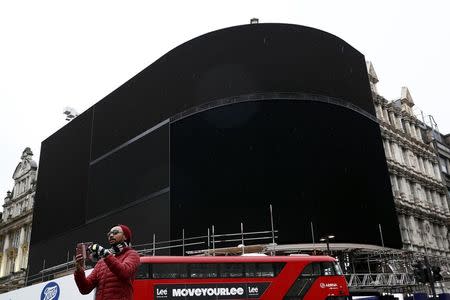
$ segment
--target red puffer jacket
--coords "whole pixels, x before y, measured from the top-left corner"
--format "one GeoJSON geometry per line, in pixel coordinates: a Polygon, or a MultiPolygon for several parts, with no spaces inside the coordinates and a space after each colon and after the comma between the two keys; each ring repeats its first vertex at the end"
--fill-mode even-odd
{"type": "Polygon", "coordinates": [[[96,300],[132,300],[133,296],[133,290],[132,285],[137,269],[140,264],[139,254],[134,250],[128,247],[125,247],[122,252],[116,255],[109,255],[105,258],[100,260],[96,265],[90,275],[86,278],[84,271],[75,271],[74,275],[76,283],[81,294],[88,294],[96,287],[96,300]]]}

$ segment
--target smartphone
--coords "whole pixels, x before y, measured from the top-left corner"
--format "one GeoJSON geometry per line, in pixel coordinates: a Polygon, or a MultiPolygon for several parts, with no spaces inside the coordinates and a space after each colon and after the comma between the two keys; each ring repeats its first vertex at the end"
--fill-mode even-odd
{"type": "Polygon", "coordinates": [[[76,255],[82,254],[84,260],[83,265],[84,268],[84,262],[89,259],[89,255],[87,250],[89,246],[93,244],[92,242],[85,242],[81,243],[78,243],[76,249],[76,255]]]}

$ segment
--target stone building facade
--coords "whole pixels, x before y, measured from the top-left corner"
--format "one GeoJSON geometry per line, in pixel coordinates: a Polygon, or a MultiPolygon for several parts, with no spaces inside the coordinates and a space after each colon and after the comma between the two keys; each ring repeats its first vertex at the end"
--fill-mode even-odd
{"type": "Polygon", "coordinates": [[[402,87],[400,100],[388,101],[378,93],[376,86],[378,79],[372,64],[368,62],[367,66],[377,118],[379,122],[392,188],[399,225],[404,249],[442,257],[450,257],[448,234],[448,224],[450,217],[447,195],[447,189],[444,183],[435,146],[427,135],[428,126],[416,117],[413,110],[414,103],[408,88],[402,87]]]}
{"type": "Polygon", "coordinates": [[[14,186],[12,192],[8,191],[4,200],[3,211],[0,223],[0,292],[2,292],[20,287],[24,285],[28,259],[32,220],[34,199],[36,187],[37,171],[37,163],[32,159],[33,153],[28,147],[22,152],[21,161],[17,166],[13,174],[14,186]]]}
{"type": "Polygon", "coordinates": [[[441,169],[441,173],[443,178],[443,181],[447,189],[447,195],[450,200],[450,134],[444,135],[440,133],[436,128],[432,127],[429,132],[428,136],[432,139],[439,158],[439,164],[441,169]]]}

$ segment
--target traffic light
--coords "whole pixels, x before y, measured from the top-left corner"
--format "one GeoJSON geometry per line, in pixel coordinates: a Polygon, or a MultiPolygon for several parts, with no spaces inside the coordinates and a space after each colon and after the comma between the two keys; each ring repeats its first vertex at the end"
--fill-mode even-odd
{"type": "Polygon", "coordinates": [[[414,276],[417,282],[426,283],[430,282],[428,274],[428,271],[426,267],[422,262],[419,262],[413,265],[414,271],[414,276]]]}
{"type": "Polygon", "coordinates": [[[442,281],[443,279],[442,275],[440,274],[441,270],[442,269],[438,266],[434,266],[430,269],[432,269],[433,278],[435,282],[438,281],[442,281]]]}

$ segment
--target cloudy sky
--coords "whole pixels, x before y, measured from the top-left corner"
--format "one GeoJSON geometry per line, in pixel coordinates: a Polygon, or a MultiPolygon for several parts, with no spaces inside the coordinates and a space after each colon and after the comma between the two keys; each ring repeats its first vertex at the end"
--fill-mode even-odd
{"type": "Polygon", "coordinates": [[[0,205],[13,184],[12,175],[26,146],[32,147],[35,160],[39,162],[40,142],[66,124],[62,112],[64,107],[71,106],[81,113],[174,47],[197,36],[217,29],[249,23],[250,18],[257,17],[262,22],[288,23],[304,25],[321,29],[338,36],[359,50],[373,63],[380,81],[378,87],[381,94],[390,100],[399,97],[402,85],[408,87],[416,104],[417,112],[423,111],[425,116],[432,115],[442,133],[450,133],[450,96],[447,90],[450,67],[450,22],[448,1],[384,0],[373,1],[355,0],[299,0],[295,1],[279,0],[211,0],[119,1],[109,0],[45,1],[0,1],[0,205]]]}

